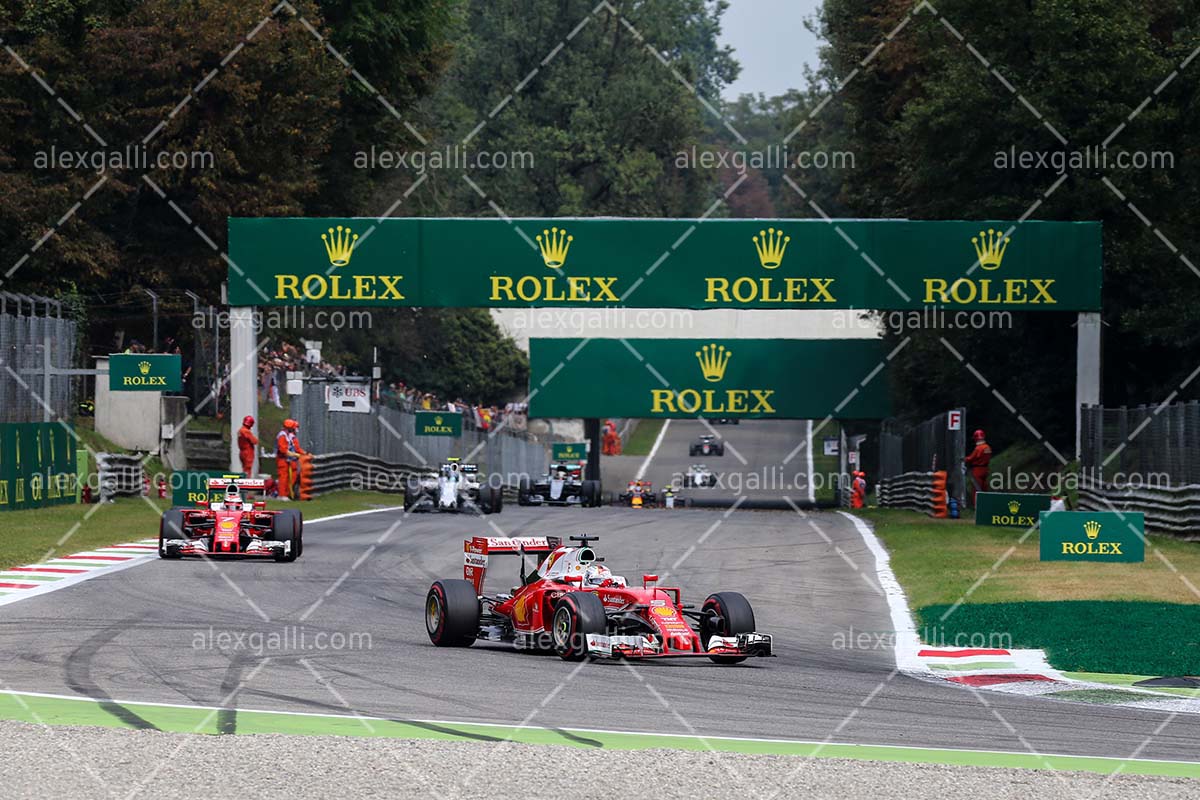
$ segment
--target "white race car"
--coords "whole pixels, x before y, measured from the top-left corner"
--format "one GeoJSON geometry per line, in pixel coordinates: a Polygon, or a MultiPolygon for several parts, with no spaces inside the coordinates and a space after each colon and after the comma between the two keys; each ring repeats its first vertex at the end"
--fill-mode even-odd
{"type": "Polygon", "coordinates": [[[691,465],[683,477],[684,486],[691,487],[709,487],[716,486],[718,481],[716,474],[711,471],[705,464],[697,464],[691,465]]]}
{"type": "Polygon", "coordinates": [[[464,464],[454,457],[441,465],[437,472],[428,472],[409,479],[405,488],[405,508],[410,511],[450,511],[477,510],[483,513],[500,513],[503,503],[502,491],[496,487],[480,485],[478,467],[474,464],[464,464]]]}

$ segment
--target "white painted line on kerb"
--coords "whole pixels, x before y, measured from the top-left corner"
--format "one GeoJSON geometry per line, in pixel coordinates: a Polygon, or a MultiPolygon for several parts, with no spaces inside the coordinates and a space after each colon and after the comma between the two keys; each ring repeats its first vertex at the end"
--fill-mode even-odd
{"type": "Polygon", "coordinates": [[[807,499],[809,503],[815,503],[814,466],[814,461],[813,450],[814,446],[813,437],[813,422],[810,418],[806,423],[807,456],[806,454],[807,499]]]}
{"type": "Polygon", "coordinates": [[[654,442],[646,458],[639,468],[634,480],[641,480],[648,469],[650,464],[661,444],[671,421],[670,419],[665,419],[659,433],[654,442]]]}
{"type": "Polygon", "coordinates": [[[858,531],[874,557],[877,577],[886,599],[894,632],[894,650],[897,670],[909,674],[930,674],[930,670],[917,655],[921,646],[904,592],[890,567],[890,556],[866,522],[851,514],[839,509],[838,513],[850,520],[858,531]]]}

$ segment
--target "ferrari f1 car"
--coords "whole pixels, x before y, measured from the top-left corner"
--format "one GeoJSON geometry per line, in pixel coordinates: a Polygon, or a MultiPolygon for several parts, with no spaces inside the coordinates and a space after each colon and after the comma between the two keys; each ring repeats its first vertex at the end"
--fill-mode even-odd
{"type": "Polygon", "coordinates": [[[439,470],[409,479],[405,487],[405,508],[410,511],[448,511],[477,510],[483,513],[501,513],[503,501],[502,490],[498,487],[480,485],[478,465],[465,464],[452,457],[440,466],[439,470]]]}
{"type": "Polygon", "coordinates": [[[718,482],[716,474],[704,464],[692,464],[683,477],[683,484],[687,487],[709,487],[716,486],[718,482]]]}
{"type": "Polygon", "coordinates": [[[689,456],[704,455],[723,456],[725,448],[724,443],[716,439],[715,435],[709,434],[702,435],[689,446],[689,456]]]}
{"type": "Polygon", "coordinates": [[[523,506],[532,505],[579,505],[585,507],[599,506],[601,501],[600,482],[596,480],[585,480],[582,476],[582,465],[563,462],[550,463],[549,471],[536,480],[522,479],[518,493],[518,503],[523,506]]]}
{"type": "Polygon", "coordinates": [[[618,495],[618,503],[636,508],[658,505],[658,496],[654,491],[650,482],[639,480],[634,480],[629,482],[626,490],[618,495]]]}
{"type": "Polygon", "coordinates": [[[260,492],[265,489],[265,480],[232,477],[211,478],[207,482],[208,500],[194,508],[176,508],[165,511],[161,517],[158,550],[160,558],[175,559],[187,556],[273,557],[276,561],[293,562],[303,553],[303,521],[301,512],[295,509],[267,510],[265,501],[251,499],[243,491],[260,492]]]}
{"type": "Polygon", "coordinates": [[[643,575],[641,587],[633,587],[604,567],[591,545],[598,536],[571,536],[578,546],[563,546],[559,537],[496,538],[479,536],[465,542],[464,579],[435,580],[427,595],[425,616],[428,635],[435,646],[466,647],[478,640],[509,643],[521,650],[551,650],[567,661],[588,658],[645,659],[687,657],[708,658],[719,664],[736,664],[751,657],[772,656],[772,636],[755,632],[755,618],[748,600],[736,591],[710,594],[698,609],[682,602],[680,588],[658,586],[658,575],[643,575]],[[508,593],[487,595],[482,588],[491,557],[502,554],[520,556],[519,584],[508,593]],[[540,558],[536,570],[526,575],[526,554],[540,558]]]}

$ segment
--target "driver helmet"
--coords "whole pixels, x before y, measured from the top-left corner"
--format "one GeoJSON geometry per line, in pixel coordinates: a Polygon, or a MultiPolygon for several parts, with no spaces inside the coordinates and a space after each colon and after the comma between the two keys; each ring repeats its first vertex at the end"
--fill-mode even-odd
{"type": "Polygon", "coordinates": [[[624,579],[618,576],[614,576],[610,569],[599,563],[591,563],[586,569],[584,575],[584,584],[590,586],[625,586],[624,579]]]}
{"type": "Polygon", "coordinates": [[[224,510],[228,511],[241,510],[242,506],[242,499],[239,488],[236,484],[230,483],[226,488],[224,496],[224,510]]]}

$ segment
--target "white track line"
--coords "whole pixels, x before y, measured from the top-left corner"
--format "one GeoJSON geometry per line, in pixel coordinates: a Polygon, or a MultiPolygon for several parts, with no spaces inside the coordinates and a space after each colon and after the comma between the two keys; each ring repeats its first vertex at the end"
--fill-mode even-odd
{"type": "Polygon", "coordinates": [[[814,470],[813,441],[813,421],[810,419],[806,421],[806,434],[807,446],[806,463],[807,487],[808,501],[815,504],[815,488],[813,470],[814,470]]]}
{"type": "Polygon", "coordinates": [[[659,433],[648,454],[635,476],[635,480],[641,480],[649,467],[651,462],[660,446],[671,421],[670,419],[665,419],[659,433]]]}
{"type": "Polygon", "coordinates": [[[920,648],[920,643],[904,592],[891,569],[889,555],[868,524],[852,514],[840,510],[837,512],[851,521],[874,557],[877,578],[887,601],[894,634],[894,651],[897,669],[908,674],[930,674],[929,670],[917,655],[920,648]]]}

